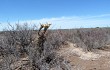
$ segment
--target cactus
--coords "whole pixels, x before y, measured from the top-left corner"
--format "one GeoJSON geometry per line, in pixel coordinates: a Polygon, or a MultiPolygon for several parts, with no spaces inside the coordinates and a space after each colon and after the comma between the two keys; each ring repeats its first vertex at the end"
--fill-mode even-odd
{"type": "Polygon", "coordinates": [[[39,27],[38,35],[39,35],[37,44],[39,47],[39,51],[41,54],[44,49],[44,45],[43,45],[46,40],[46,35],[45,34],[47,30],[50,26],[52,24],[47,23],[45,24],[41,24],[40,29],[39,27]],[[44,28],[43,32],[41,32],[41,29],[44,28]]]}
{"type": "Polygon", "coordinates": [[[50,23],[42,24],[40,23],[41,26],[40,27],[38,31],[38,35],[40,36],[43,34],[40,35],[41,29],[44,28],[43,33],[44,35],[45,33],[50,26],[51,24],[50,23]]]}

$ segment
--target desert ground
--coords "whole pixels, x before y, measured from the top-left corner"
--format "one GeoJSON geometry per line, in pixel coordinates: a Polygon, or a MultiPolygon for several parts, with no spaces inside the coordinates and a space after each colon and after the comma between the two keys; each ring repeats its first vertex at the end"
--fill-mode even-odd
{"type": "Polygon", "coordinates": [[[68,60],[68,61],[71,65],[71,67],[72,65],[71,70],[109,70],[110,68],[110,49],[100,50],[96,49],[98,50],[94,50],[94,52],[85,52],[81,49],[83,48],[77,48],[75,47],[76,45],[72,43],[69,42],[69,44],[60,49],[58,52],[59,55],[62,56],[67,60],[68,60]]]}
{"type": "Polygon", "coordinates": [[[47,30],[46,35],[44,36],[39,36],[37,30],[32,30],[27,27],[23,26],[19,26],[17,29],[9,30],[0,32],[0,70],[110,70],[110,28],[88,28],[70,29],[63,29],[51,30],[47,30]]]}

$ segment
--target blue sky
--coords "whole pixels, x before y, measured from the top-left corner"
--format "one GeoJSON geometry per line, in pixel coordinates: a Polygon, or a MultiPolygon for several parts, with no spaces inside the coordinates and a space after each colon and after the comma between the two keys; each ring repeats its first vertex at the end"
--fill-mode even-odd
{"type": "Polygon", "coordinates": [[[40,21],[41,22],[49,22],[53,23],[53,28],[69,28],[86,27],[98,27],[110,26],[110,0],[0,0],[0,23],[2,23],[0,29],[3,29],[7,24],[7,22],[11,22],[9,23],[14,24],[19,21],[20,21],[21,25],[22,24],[26,22],[30,24],[34,24],[38,25],[40,21]]]}

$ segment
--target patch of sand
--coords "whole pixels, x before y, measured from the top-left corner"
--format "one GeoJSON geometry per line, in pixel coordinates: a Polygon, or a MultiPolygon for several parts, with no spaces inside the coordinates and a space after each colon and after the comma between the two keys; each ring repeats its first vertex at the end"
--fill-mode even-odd
{"type": "Polygon", "coordinates": [[[70,70],[110,70],[110,51],[98,50],[95,51],[97,52],[85,52],[81,49],[83,48],[77,48],[75,47],[76,45],[72,43],[67,43],[69,44],[65,46],[65,45],[58,51],[57,52],[59,56],[63,56],[66,60],[68,60],[70,64],[72,67],[71,66],[72,69],[70,70]]]}
{"type": "Polygon", "coordinates": [[[97,50],[97,53],[93,52],[84,52],[82,48],[77,48],[75,47],[76,45],[72,43],[69,43],[69,45],[67,47],[63,48],[62,47],[58,53],[60,56],[64,56],[68,57],[74,55],[75,55],[84,60],[90,60],[90,59],[94,60],[100,58],[102,56],[110,56],[110,52],[106,51],[97,50]]]}

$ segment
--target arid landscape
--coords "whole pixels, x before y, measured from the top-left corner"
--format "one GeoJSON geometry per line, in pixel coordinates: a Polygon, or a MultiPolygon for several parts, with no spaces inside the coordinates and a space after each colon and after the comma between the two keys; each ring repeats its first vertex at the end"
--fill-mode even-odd
{"type": "Polygon", "coordinates": [[[4,31],[0,32],[0,70],[109,70],[110,68],[110,29],[109,27],[97,28],[87,28],[69,29],[62,29],[50,30],[50,29],[45,32],[45,36],[41,36],[43,35],[41,34],[43,31],[42,29],[40,34],[39,31],[34,29],[35,28],[29,28],[26,24],[22,26],[20,25],[16,25],[16,28],[12,27],[11,28],[4,31]],[[39,33],[40,35],[37,34],[39,33]]]}
{"type": "Polygon", "coordinates": [[[110,0],[0,0],[0,70],[110,70],[110,0]]]}

